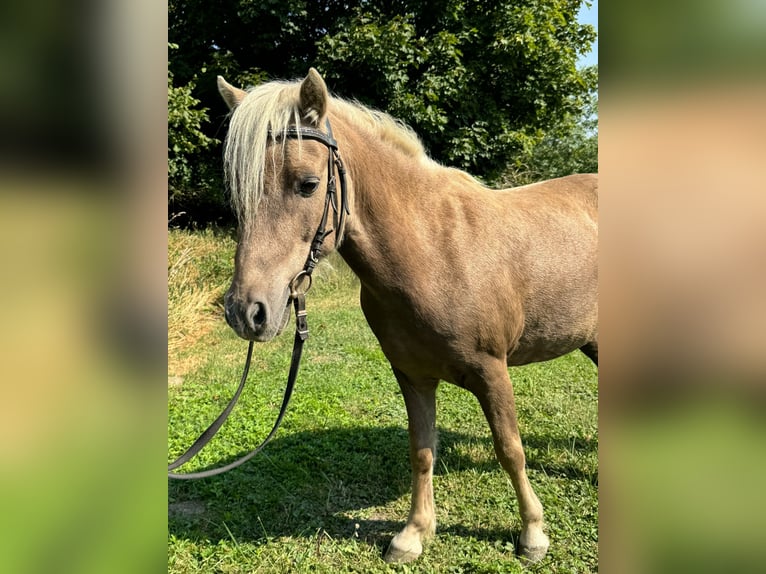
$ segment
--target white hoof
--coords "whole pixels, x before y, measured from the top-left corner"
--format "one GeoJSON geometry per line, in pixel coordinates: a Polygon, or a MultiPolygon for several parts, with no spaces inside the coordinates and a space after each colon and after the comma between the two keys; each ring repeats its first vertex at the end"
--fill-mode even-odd
{"type": "Polygon", "coordinates": [[[518,549],[519,556],[528,563],[534,563],[540,561],[546,556],[550,543],[546,535],[539,529],[534,531],[523,532],[519,542],[518,549]]]}
{"type": "Polygon", "coordinates": [[[384,556],[384,560],[388,563],[404,563],[414,561],[422,554],[423,548],[421,542],[414,536],[405,537],[400,532],[392,541],[384,556]]]}
{"type": "Polygon", "coordinates": [[[528,563],[535,563],[541,560],[546,556],[548,548],[546,545],[542,547],[519,547],[519,555],[522,559],[528,563]]]}

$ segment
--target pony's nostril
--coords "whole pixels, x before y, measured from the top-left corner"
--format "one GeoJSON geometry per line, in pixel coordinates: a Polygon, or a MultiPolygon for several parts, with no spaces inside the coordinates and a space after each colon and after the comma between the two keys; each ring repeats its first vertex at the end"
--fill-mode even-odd
{"type": "Polygon", "coordinates": [[[265,305],[258,302],[254,302],[249,307],[247,313],[247,318],[248,324],[253,331],[258,332],[266,322],[266,317],[267,317],[265,305]]]}
{"type": "Polygon", "coordinates": [[[236,326],[239,324],[235,310],[232,306],[228,305],[224,305],[224,314],[227,324],[236,330],[236,326]]]}
{"type": "Polygon", "coordinates": [[[229,292],[226,292],[224,299],[224,314],[226,322],[233,328],[236,326],[237,322],[236,318],[237,312],[236,306],[229,292]]]}

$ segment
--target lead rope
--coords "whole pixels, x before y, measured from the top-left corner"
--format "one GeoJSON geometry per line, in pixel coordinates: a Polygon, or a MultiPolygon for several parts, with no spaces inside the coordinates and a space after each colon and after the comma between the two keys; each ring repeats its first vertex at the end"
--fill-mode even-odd
{"type": "Polygon", "coordinates": [[[301,293],[293,299],[296,315],[296,327],[291,362],[287,384],[279,414],[271,430],[263,442],[247,454],[229,464],[209,470],[190,473],[175,473],[171,471],[194,457],[213,437],[226,419],[237,402],[246,382],[252,357],[253,341],[249,343],[246,361],[239,386],[226,408],[185,453],[168,466],[168,478],[186,480],[203,478],[218,475],[237,467],[249,460],[264,448],[276,433],[285,414],[296,380],[304,343],[308,336],[308,329],[305,306],[305,295],[301,293]]]}
{"type": "MultiPolygon", "coordinates": [[[[223,466],[208,470],[190,473],[175,473],[171,471],[189,461],[211,440],[226,420],[238,401],[248,376],[253,350],[253,341],[249,343],[246,361],[238,388],[224,410],[216,419],[181,456],[168,465],[168,478],[183,480],[199,479],[217,475],[242,465],[263,449],[276,433],[285,414],[296,380],[302,354],[303,346],[309,334],[305,301],[305,296],[312,284],[312,274],[321,254],[322,242],[332,231],[336,231],[336,241],[348,210],[345,170],[339,156],[329,121],[327,120],[329,139],[320,132],[310,131],[306,135],[323,143],[329,148],[328,172],[328,186],[323,215],[311,245],[308,257],[303,269],[290,283],[291,297],[295,311],[296,325],[290,369],[283,399],[278,416],[271,430],[265,439],[251,451],[237,460],[223,466]],[[334,197],[336,196],[334,166],[337,166],[341,182],[341,199],[339,207],[334,197]],[[330,206],[334,211],[335,229],[326,230],[330,206]],[[304,279],[308,281],[302,290],[304,279]]],[[[299,137],[300,129],[287,133],[287,137],[299,137]]]]}

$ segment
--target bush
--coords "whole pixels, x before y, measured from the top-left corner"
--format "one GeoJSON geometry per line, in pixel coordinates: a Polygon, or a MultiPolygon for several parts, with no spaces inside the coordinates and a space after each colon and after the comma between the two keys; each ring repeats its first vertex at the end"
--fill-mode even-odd
{"type": "Polygon", "coordinates": [[[188,217],[174,223],[194,222],[206,223],[226,218],[227,212],[224,198],[220,164],[220,141],[205,134],[202,127],[208,122],[208,109],[199,107],[200,101],[192,95],[196,85],[193,80],[182,86],[173,86],[174,75],[168,70],[168,189],[169,217],[176,218],[184,211],[188,217]]]}
{"type": "Polygon", "coordinates": [[[577,105],[581,112],[566,114],[563,118],[544,133],[541,139],[518,156],[507,167],[501,178],[496,183],[501,187],[511,187],[578,173],[598,173],[598,121],[597,66],[583,69],[583,75],[590,81],[591,89],[583,103],[577,105]]]}

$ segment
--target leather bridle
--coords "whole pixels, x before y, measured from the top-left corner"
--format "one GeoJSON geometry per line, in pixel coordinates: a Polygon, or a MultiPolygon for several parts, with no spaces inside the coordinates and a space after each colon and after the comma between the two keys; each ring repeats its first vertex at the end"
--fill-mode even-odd
{"type": "Polygon", "coordinates": [[[298,372],[304,343],[309,335],[305,302],[305,296],[312,284],[312,273],[319,260],[324,239],[331,233],[335,232],[336,248],[339,244],[346,218],[350,214],[344,166],[339,154],[337,142],[334,138],[328,118],[326,122],[327,133],[311,128],[299,126],[291,126],[279,133],[270,133],[273,140],[288,139],[307,139],[320,142],[328,148],[328,179],[323,214],[311,244],[308,256],[303,268],[290,282],[289,287],[296,317],[296,325],[291,363],[281,408],[273,427],[262,443],[242,457],[226,465],[208,470],[184,474],[171,472],[191,459],[210,441],[223,424],[238,401],[248,376],[254,342],[249,343],[245,365],[238,388],[224,410],[216,419],[179,458],[168,465],[168,477],[175,479],[198,479],[217,475],[237,467],[254,457],[275,435],[285,414],[298,372]],[[333,209],[333,228],[328,229],[329,209],[333,209]],[[336,169],[340,180],[340,196],[337,189],[335,173],[336,169]]]}

